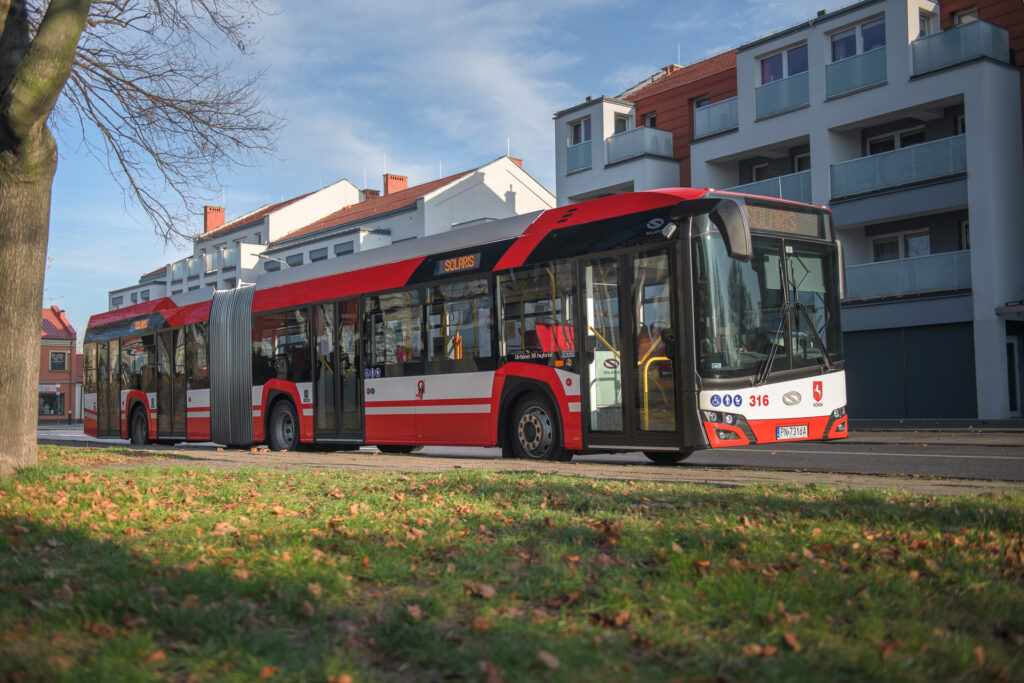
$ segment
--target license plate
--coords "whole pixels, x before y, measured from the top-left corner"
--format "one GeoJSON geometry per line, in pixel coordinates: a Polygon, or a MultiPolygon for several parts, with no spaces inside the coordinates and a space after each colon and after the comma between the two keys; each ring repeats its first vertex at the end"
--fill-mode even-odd
{"type": "Polygon", "coordinates": [[[777,440],[786,440],[806,438],[808,437],[808,425],[796,425],[794,426],[781,426],[777,427],[777,440]]]}

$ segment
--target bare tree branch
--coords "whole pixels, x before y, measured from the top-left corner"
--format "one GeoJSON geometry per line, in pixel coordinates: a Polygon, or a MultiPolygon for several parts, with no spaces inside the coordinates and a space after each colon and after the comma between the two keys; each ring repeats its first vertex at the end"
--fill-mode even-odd
{"type": "MultiPolygon", "coordinates": [[[[193,235],[197,224],[192,220],[198,205],[219,189],[219,174],[230,166],[253,164],[260,153],[272,151],[284,118],[267,110],[265,97],[259,86],[263,72],[233,78],[232,64],[221,56],[224,47],[243,55],[253,47],[250,32],[255,20],[266,12],[258,0],[93,0],[85,33],[79,43],[72,72],[50,122],[66,139],[73,132],[89,153],[104,162],[121,187],[127,203],[140,207],[163,240],[178,242],[193,235]]],[[[30,12],[30,19],[39,15],[38,9],[30,12]]]]}

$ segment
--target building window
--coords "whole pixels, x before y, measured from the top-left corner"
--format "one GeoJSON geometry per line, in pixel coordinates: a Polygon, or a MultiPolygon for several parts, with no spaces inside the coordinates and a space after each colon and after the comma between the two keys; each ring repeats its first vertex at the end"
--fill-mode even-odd
{"type": "Polygon", "coordinates": [[[181,294],[183,290],[179,289],[177,289],[172,291],[172,296],[175,295],[181,294]]]}
{"type": "Polygon", "coordinates": [[[700,96],[702,97],[695,98],[693,102],[694,110],[696,110],[707,106],[710,104],[710,100],[708,96],[700,96]]]}
{"type": "Polygon", "coordinates": [[[46,393],[39,395],[39,415],[54,416],[64,416],[64,395],[59,393],[46,393]]]}
{"type": "Polygon", "coordinates": [[[146,290],[142,290],[140,294],[141,301],[145,302],[150,300],[150,292],[147,288],[146,290]]]}
{"type": "Polygon", "coordinates": [[[769,163],[758,163],[760,164],[755,164],[751,167],[752,177],[752,181],[755,182],[768,179],[773,177],[769,163]]]}
{"type": "Polygon", "coordinates": [[[959,229],[959,236],[958,245],[960,250],[970,250],[970,229],[969,220],[964,220],[960,222],[959,229]]]}
{"type": "Polygon", "coordinates": [[[190,286],[188,289],[189,292],[198,290],[200,289],[200,285],[193,285],[195,286],[190,286]]]}
{"type": "Polygon", "coordinates": [[[761,84],[763,85],[795,75],[806,72],[808,68],[808,57],[807,44],[799,46],[770,55],[761,59],[761,84]]]}
{"type": "Polygon", "coordinates": [[[923,10],[919,12],[919,37],[923,37],[929,35],[932,31],[933,19],[933,15],[930,13],[923,10]]]}
{"type": "Polygon", "coordinates": [[[328,251],[326,247],[311,250],[309,253],[310,262],[316,262],[326,260],[328,257],[328,251]]]}
{"type": "Polygon", "coordinates": [[[867,139],[867,154],[872,155],[895,150],[923,143],[926,141],[925,127],[921,126],[914,128],[872,137],[867,139]]]}
{"type": "Polygon", "coordinates": [[[138,302],[138,292],[132,292],[130,296],[131,302],[134,304],[138,302]]]}
{"type": "Polygon", "coordinates": [[[266,272],[271,272],[280,270],[281,265],[278,261],[264,260],[264,268],[266,272]]]}
{"type": "Polygon", "coordinates": [[[237,284],[237,278],[228,278],[223,281],[223,289],[234,289],[237,284]]]}
{"type": "Polygon", "coordinates": [[[120,296],[111,297],[111,308],[119,308],[123,303],[123,295],[118,295],[120,296]]]}
{"type": "Polygon", "coordinates": [[[630,116],[626,114],[620,114],[616,113],[614,117],[614,134],[624,133],[629,130],[630,116]]]}
{"type": "Polygon", "coordinates": [[[290,267],[294,267],[303,265],[303,254],[292,254],[285,257],[285,261],[290,267]]]}
{"type": "Polygon", "coordinates": [[[64,352],[50,352],[50,371],[62,372],[67,370],[66,357],[68,355],[64,352]]]}
{"type": "Polygon", "coordinates": [[[831,35],[832,57],[832,62],[840,61],[885,46],[885,26],[884,19],[880,19],[831,35]]]}
{"type": "Polygon", "coordinates": [[[255,242],[258,246],[262,244],[262,237],[260,232],[256,232],[255,235],[255,242]]]}
{"type": "Polygon", "coordinates": [[[966,123],[965,114],[960,114],[956,117],[954,133],[956,135],[962,135],[966,133],[966,123]]]}
{"type": "Polygon", "coordinates": [[[793,156],[792,164],[794,173],[811,170],[811,160],[810,153],[802,153],[793,156]]]}
{"type": "Polygon", "coordinates": [[[954,13],[953,20],[954,25],[959,25],[978,20],[978,12],[977,7],[971,7],[954,13]]]}
{"type": "Polygon", "coordinates": [[[341,256],[353,253],[354,249],[354,242],[349,241],[334,245],[334,252],[335,256],[341,256]]]}
{"type": "Polygon", "coordinates": [[[877,262],[907,258],[912,258],[931,255],[929,229],[919,230],[891,235],[874,239],[872,244],[873,250],[873,261],[877,262]]]}
{"type": "Polygon", "coordinates": [[[657,128],[657,116],[656,112],[649,112],[651,113],[644,114],[643,118],[645,127],[653,128],[657,128]]]}
{"type": "Polygon", "coordinates": [[[569,146],[581,144],[591,139],[591,120],[589,116],[569,124],[570,130],[569,146]]]}

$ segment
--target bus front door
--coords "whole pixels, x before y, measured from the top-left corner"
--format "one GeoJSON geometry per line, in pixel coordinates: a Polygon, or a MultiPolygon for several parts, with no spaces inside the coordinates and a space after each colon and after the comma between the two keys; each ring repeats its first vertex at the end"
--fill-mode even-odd
{"type": "Polygon", "coordinates": [[[585,343],[583,414],[584,446],[659,450],[679,447],[680,439],[676,394],[675,291],[672,282],[671,260],[667,251],[659,250],[598,258],[583,263],[582,272],[584,299],[583,336],[585,343]]]}
{"type": "Polygon", "coordinates": [[[363,422],[360,359],[358,299],[353,298],[335,303],[315,305],[313,323],[316,362],[314,366],[314,417],[315,433],[318,440],[362,443],[363,437],[363,422]]]}

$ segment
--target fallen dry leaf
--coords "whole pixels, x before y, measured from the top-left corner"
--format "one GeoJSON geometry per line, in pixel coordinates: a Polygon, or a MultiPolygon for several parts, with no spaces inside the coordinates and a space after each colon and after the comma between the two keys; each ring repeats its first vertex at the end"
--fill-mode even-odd
{"type": "Polygon", "coordinates": [[[743,646],[742,651],[742,655],[745,657],[756,657],[761,656],[763,651],[763,647],[759,644],[755,643],[750,643],[743,646]]]}
{"type": "Polygon", "coordinates": [[[801,645],[796,637],[793,633],[789,632],[784,632],[783,638],[787,646],[789,646],[792,650],[797,652],[801,650],[801,645]]]}
{"type": "Polygon", "coordinates": [[[422,611],[419,605],[411,604],[406,606],[406,611],[414,621],[419,621],[422,617],[422,611]]]}
{"type": "Polygon", "coordinates": [[[484,683],[505,683],[505,679],[500,675],[500,671],[494,663],[488,660],[480,660],[478,663],[478,668],[484,675],[484,683]]]}
{"type": "Polygon", "coordinates": [[[558,669],[560,665],[559,659],[549,652],[542,650],[537,650],[537,659],[546,666],[551,669],[558,669]]]}
{"type": "Polygon", "coordinates": [[[265,665],[262,669],[259,674],[259,678],[269,678],[275,675],[278,669],[276,667],[269,665],[265,665]]]}
{"type": "Polygon", "coordinates": [[[472,629],[479,631],[488,631],[490,628],[490,622],[488,618],[479,616],[473,620],[472,625],[472,629]]]}
{"type": "Polygon", "coordinates": [[[154,652],[147,657],[146,656],[145,662],[150,664],[166,660],[166,653],[162,650],[158,650],[154,652]]]}
{"type": "Polygon", "coordinates": [[[477,596],[485,600],[493,598],[497,593],[496,589],[489,585],[484,583],[471,582],[467,582],[463,585],[477,596]]]}
{"type": "Polygon", "coordinates": [[[674,553],[681,554],[683,553],[683,550],[681,546],[676,542],[672,542],[671,547],[671,548],[674,553]]]}
{"type": "Polygon", "coordinates": [[[307,588],[310,593],[314,598],[318,600],[322,597],[323,593],[323,589],[320,583],[307,583],[307,588]]]}
{"type": "Polygon", "coordinates": [[[238,568],[233,571],[233,575],[237,578],[241,580],[247,580],[252,577],[252,572],[249,570],[238,568]]]}
{"type": "Polygon", "coordinates": [[[973,649],[973,655],[976,662],[979,666],[983,666],[985,659],[984,650],[983,646],[979,645],[973,649]]]}
{"type": "Polygon", "coordinates": [[[233,525],[226,521],[222,521],[217,523],[211,533],[216,534],[229,534],[238,533],[238,530],[233,525]]]}
{"type": "Polygon", "coordinates": [[[353,678],[349,675],[345,673],[334,675],[328,675],[327,679],[328,683],[353,683],[353,678]]]}
{"type": "Polygon", "coordinates": [[[312,618],[315,614],[315,609],[309,601],[304,601],[300,609],[300,613],[304,616],[308,618],[312,618]]]}

